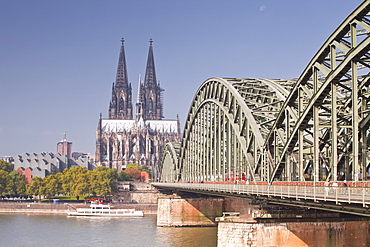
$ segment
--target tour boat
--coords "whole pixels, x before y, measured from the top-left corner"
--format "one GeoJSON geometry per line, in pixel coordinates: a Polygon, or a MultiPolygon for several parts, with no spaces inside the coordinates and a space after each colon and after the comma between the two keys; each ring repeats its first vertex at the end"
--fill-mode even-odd
{"type": "Polygon", "coordinates": [[[118,217],[143,217],[144,215],[142,211],[137,211],[134,209],[112,209],[110,205],[103,204],[97,203],[91,203],[89,208],[75,208],[75,211],[69,211],[67,212],[68,216],[97,216],[118,217]]]}

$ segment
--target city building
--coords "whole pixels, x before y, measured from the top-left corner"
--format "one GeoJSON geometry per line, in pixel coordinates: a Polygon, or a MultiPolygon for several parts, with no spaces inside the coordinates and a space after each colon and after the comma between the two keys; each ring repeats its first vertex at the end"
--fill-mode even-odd
{"type": "Polygon", "coordinates": [[[2,156],[1,155],[0,160],[2,160],[8,163],[13,164],[14,162],[14,157],[10,156],[2,156]]]}
{"type": "Polygon", "coordinates": [[[57,152],[62,155],[65,155],[69,158],[73,157],[72,156],[72,142],[68,142],[66,138],[66,131],[64,134],[64,139],[57,143],[57,152]]]}
{"type": "Polygon", "coordinates": [[[17,155],[14,159],[14,170],[18,170],[21,174],[25,175],[27,182],[31,182],[32,177],[39,177],[43,178],[51,174],[54,174],[62,171],[67,168],[77,167],[78,166],[85,167],[90,170],[94,170],[94,166],[88,153],[72,152],[72,142],[67,142],[66,138],[60,142],[58,142],[57,146],[58,152],[55,154],[50,152],[34,153],[25,153],[21,155],[17,155]]]}
{"type": "Polygon", "coordinates": [[[163,114],[163,90],[157,82],[154,60],[152,39],[150,39],[150,43],[144,82],[139,75],[137,99],[135,106],[135,117],[133,117],[132,90],[131,83],[128,82],[128,77],[124,46],[124,41],[122,38],[115,84],[113,82],[112,93],[109,108],[109,119],[103,119],[101,113],[98,125],[96,147],[95,161],[97,166],[105,166],[111,168],[115,168],[119,171],[125,169],[128,164],[136,163],[146,165],[151,169],[153,178],[157,178],[157,174],[159,167],[163,148],[167,142],[179,142],[181,138],[179,118],[172,120],[165,120],[163,114]]]}

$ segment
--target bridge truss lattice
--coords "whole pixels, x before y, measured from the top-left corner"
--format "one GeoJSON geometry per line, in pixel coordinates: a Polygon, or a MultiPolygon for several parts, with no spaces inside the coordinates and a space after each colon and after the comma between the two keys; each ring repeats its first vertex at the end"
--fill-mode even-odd
{"type": "Polygon", "coordinates": [[[309,180],[322,181],[328,178],[335,180],[365,180],[369,166],[370,90],[370,0],[366,0],[351,13],[326,41],[309,63],[299,78],[294,80],[277,80],[249,78],[210,78],[201,85],[194,97],[186,121],[181,145],[168,144],[163,155],[161,180],[174,181],[215,181],[246,180],[272,182],[278,180],[284,181],[309,180]]]}

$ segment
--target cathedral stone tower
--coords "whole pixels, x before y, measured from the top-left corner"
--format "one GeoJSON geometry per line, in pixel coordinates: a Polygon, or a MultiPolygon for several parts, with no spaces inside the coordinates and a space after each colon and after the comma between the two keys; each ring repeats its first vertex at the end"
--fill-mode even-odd
{"type": "Polygon", "coordinates": [[[143,83],[139,77],[138,86],[138,91],[136,103],[136,115],[134,119],[132,116],[133,112],[132,105],[132,94],[131,85],[128,81],[124,48],[124,40],[122,38],[117,72],[116,81],[112,88],[112,96],[109,108],[109,119],[104,119],[101,114],[98,125],[95,160],[98,166],[106,166],[111,168],[115,168],[119,171],[125,169],[128,164],[137,163],[146,165],[151,168],[152,174],[152,178],[156,179],[159,169],[163,149],[166,143],[171,142],[179,142],[181,137],[179,119],[173,120],[164,120],[163,113],[162,92],[164,91],[157,82],[154,60],[153,47],[153,42],[151,38],[144,81],[143,83]]]}
{"type": "Polygon", "coordinates": [[[132,119],[132,95],[131,84],[128,83],[128,79],[126,62],[125,55],[124,44],[124,40],[122,37],[121,42],[121,46],[119,58],[117,71],[116,78],[116,83],[113,83],[112,90],[112,97],[109,108],[109,119],[132,119]]]}
{"type": "Polygon", "coordinates": [[[152,43],[154,42],[150,38],[150,44],[147,63],[144,83],[141,87],[140,94],[140,100],[143,104],[143,119],[154,120],[159,120],[163,118],[162,109],[163,109],[161,99],[161,93],[162,91],[159,84],[157,84],[156,74],[155,69],[153,49],[152,43]]]}

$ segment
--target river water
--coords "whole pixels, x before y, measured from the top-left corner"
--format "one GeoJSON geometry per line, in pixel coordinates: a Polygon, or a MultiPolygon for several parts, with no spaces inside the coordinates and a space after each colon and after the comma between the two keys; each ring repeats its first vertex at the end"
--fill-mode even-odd
{"type": "Polygon", "coordinates": [[[183,227],[179,228],[165,227],[156,227],[156,215],[147,215],[141,218],[112,218],[90,217],[70,217],[63,215],[46,215],[24,214],[0,214],[0,246],[64,246],[96,246],[103,247],[114,246],[137,247],[217,247],[217,227],[183,227]]]}

